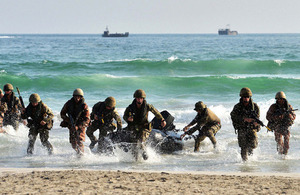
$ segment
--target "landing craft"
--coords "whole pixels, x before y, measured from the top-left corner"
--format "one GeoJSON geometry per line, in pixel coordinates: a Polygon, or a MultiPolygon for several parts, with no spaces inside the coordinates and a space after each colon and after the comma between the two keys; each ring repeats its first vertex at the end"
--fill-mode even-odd
{"type": "MultiPolygon", "coordinates": [[[[179,151],[183,149],[183,142],[180,137],[177,133],[178,130],[175,129],[175,125],[173,124],[174,118],[168,111],[162,111],[161,113],[167,124],[163,129],[160,125],[160,121],[156,117],[151,121],[153,128],[147,141],[147,145],[155,149],[158,153],[170,154],[174,152],[179,151]]],[[[105,146],[103,151],[97,151],[101,153],[112,154],[114,147],[120,147],[123,151],[127,152],[131,149],[131,145],[130,141],[131,139],[131,135],[130,131],[127,131],[126,126],[121,132],[117,132],[111,133],[108,136],[105,140],[105,146]]]]}

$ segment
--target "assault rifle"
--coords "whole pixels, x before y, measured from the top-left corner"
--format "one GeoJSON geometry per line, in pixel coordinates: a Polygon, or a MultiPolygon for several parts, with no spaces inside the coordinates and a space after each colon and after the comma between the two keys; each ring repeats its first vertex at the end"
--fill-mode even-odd
{"type": "Polygon", "coordinates": [[[280,115],[288,113],[295,111],[298,111],[298,109],[288,109],[288,110],[277,112],[276,115],[280,115]]]}
{"type": "Polygon", "coordinates": [[[22,98],[20,94],[19,88],[17,87],[16,87],[19,97],[22,107],[25,108],[25,106],[22,98]]]}
{"type": "Polygon", "coordinates": [[[70,120],[71,125],[74,130],[73,129],[74,133],[73,134],[75,135],[76,141],[75,140],[77,152],[79,155],[81,152],[80,148],[78,144],[78,133],[77,133],[74,120],[71,114],[68,112],[68,116],[70,120]]]}
{"type": "Polygon", "coordinates": [[[274,131],[272,130],[267,126],[265,125],[264,124],[257,116],[256,113],[253,112],[255,111],[251,111],[251,115],[250,118],[254,119],[256,123],[257,123],[262,126],[267,128],[267,132],[270,131],[274,131]]]}

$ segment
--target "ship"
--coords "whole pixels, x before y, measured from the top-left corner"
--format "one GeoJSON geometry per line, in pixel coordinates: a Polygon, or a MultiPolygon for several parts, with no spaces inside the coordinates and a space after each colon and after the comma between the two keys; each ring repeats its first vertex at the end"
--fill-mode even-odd
{"type": "Polygon", "coordinates": [[[219,35],[238,35],[238,32],[236,31],[232,31],[231,32],[230,27],[228,24],[225,29],[219,29],[218,32],[219,35]]]}
{"type": "Polygon", "coordinates": [[[129,32],[121,33],[113,33],[115,34],[109,33],[108,27],[107,26],[106,29],[102,35],[102,37],[128,37],[129,36],[129,32]]]}

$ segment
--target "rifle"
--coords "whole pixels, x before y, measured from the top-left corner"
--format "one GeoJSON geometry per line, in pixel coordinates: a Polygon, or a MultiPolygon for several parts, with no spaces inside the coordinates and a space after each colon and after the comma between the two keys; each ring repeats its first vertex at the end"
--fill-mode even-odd
{"type": "Polygon", "coordinates": [[[251,115],[250,118],[254,119],[256,123],[260,124],[262,126],[267,128],[267,132],[270,131],[272,132],[274,130],[271,130],[268,126],[264,125],[264,123],[259,119],[258,118],[256,114],[255,115],[254,111],[251,111],[251,115]]]}
{"type": "Polygon", "coordinates": [[[25,106],[22,98],[20,94],[19,88],[17,87],[16,87],[19,97],[22,107],[25,108],[25,106]]]}
{"type": "Polygon", "coordinates": [[[78,133],[77,133],[74,120],[71,114],[68,112],[68,116],[70,120],[71,124],[71,125],[74,129],[74,134],[76,138],[76,145],[77,153],[80,154],[81,152],[80,148],[78,144],[78,133]]]}
{"type": "Polygon", "coordinates": [[[276,115],[281,115],[287,113],[289,113],[294,111],[298,111],[298,109],[292,109],[290,110],[289,108],[288,110],[282,111],[275,114],[276,115]]]}

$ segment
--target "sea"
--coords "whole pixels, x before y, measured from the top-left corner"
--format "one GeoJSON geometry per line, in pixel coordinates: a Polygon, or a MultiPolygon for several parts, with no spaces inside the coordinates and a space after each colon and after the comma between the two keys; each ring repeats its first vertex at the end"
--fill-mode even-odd
{"type": "MultiPolygon", "coordinates": [[[[131,34],[126,38],[104,38],[99,34],[27,34],[5,35],[1,34],[0,39],[0,86],[9,83],[18,88],[26,106],[31,93],[38,93],[43,101],[51,108],[55,115],[53,128],[50,132],[49,140],[54,148],[54,153],[50,157],[38,138],[35,144],[34,155],[27,156],[26,151],[28,143],[28,128],[22,124],[17,132],[9,126],[5,128],[8,134],[0,134],[0,168],[43,168],[66,169],[121,170],[172,171],[188,172],[197,171],[227,172],[300,173],[300,112],[296,111],[297,118],[291,129],[290,148],[287,157],[277,154],[274,134],[263,127],[258,134],[258,146],[247,162],[242,161],[237,139],[230,116],[233,106],[239,102],[239,93],[242,87],[249,87],[253,93],[253,99],[260,107],[260,119],[267,125],[266,114],[271,104],[275,102],[275,94],[280,91],[284,91],[290,104],[296,109],[300,107],[300,34],[240,34],[236,36],[220,36],[216,34],[131,34]],[[59,113],[63,106],[71,97],[75,88],[83,88],[85,100],[90,110],[97,101],[104,101],[107,96],[114,96],[117,101],[116,109],[122,118],[125,108],[132,102],[135,89],[144,89],[147,95],[146,100],[160,111],[167,110],[175,118],[174,123],[181,134],[183,129],[196,115],[194,108],[195,102],[202,101],[221,119],[222,127],[216,135],[218,145],[215,150],[208,137],[204,140],[198,153],[193,152],[194,139],[184,140],[184,150],[169,154],[160,154],[151,147],[147,148],[149,159],[135,161],[130,154],[116,148],[113,155],[99,155],[89,150],[90,140],[86,136],[85,147],[85,154],[79,159],[69,142],[68,130],[59,126],[61,119],[59,113]]],[[[150,113],[149,120],[155,117],[150,113]]],[[[123,120],[123,127],[128,126],[123,120]]]]}

